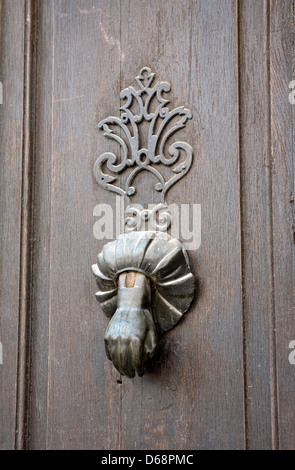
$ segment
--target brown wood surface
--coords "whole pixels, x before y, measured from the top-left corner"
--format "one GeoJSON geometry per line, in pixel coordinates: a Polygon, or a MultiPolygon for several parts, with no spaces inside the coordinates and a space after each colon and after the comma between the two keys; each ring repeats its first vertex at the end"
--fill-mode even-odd
{"type": "MultiPolygon", "coordinates": [[[[288,363],[289,341],[295,340],[294,289],[294,106],[288,101],[288,85],[294,76],[294,0],[140,0],[77,0],[1,1],[1,61],[0,78],[4,87],[4,105],[0,105],[1,169],[0,209],[2,274],[0,278],[0,339],[4,348],[4,363],[0,367],[0,448],[65,449],[249,449],[295,448],[294,414],[295,366],[288,363]],[[119,113],[119,90],[134,83],[134,78],[142,66],[148,66],[157,74],[156,78],[172,83],[171,106],[183,105],[191,109],[194,117],[178,135],[192,145],[195,157],[191,172],[169,192],[168,202],[202,204],[202,241],[200,249],[189,252],[192,268],[198,277],[198,291],[193,306],[178,327],[161,337],[160,354],[152,361],[144,378],[128,379],[119,375],[105,356],[103,336],[108,322],[94,296],[96,287],[90,268],[105,241],[93,238],[93,208],[102,201],[115,205],[115,196],[99,188],[91,173],[96,157],[111,146],[97,129],[98,120],[119,113]]],[[[153,202],[149,177],[142,181],[142,203],[153,202]]]]}
{"type": "MultiPolygon", "coordinates": [[[[0,279],[0,340],[3,346],[3,364],[0,364],[0,449],[13,449],[17,440],[17,412],[22,398],[18,389],[18,377],[22,372],[18,358],[19,345],[21,341],[20,320],[20,291],[22,284],[22,271],[24,267],[22,262],[21,239],[22,224],[21,217],[24,207],[22,203],[22,181],[24,157],[24,140],[23,127],[24,105],[24,32],[25,28],[24,19],[24,2],[18,2],[13,5],[10,1],[2,0],[0,4],[0,12],[1,16],[0,31],[1,42],[0,47],[1,62],[0,69],[0,79],[3,85],[3,104],[0,105],[0,249],[1,274],[0,279]]],[[[24,241],[27,235],[23,231],[24,241]]]]}
{"type": "Polygon", "coordinates": [[[102,200],[92,175],[92,167],[99,150],[97,146],[97,123],[102,112],[118,106],[120,61],[111,59],[116,50],[116,40],[119,30],[119,2],[54,2],[39,3],[38,90],[37,102],[36,159],[34,283],[32,333],[32,387],[30,444],[32,448],[106,448],[119,446],[120,388],[117,383],[119,375],[106,358],[102,336],[108,320],[100,314],[94,294],[95,286],[90,268],[103,244],[96,241],[92,233],[94,219],[92,214],[94,206],[102,200]],[[113,38],[109,43],[105,41],[105,34],[113,38]],[[110,87],[113,92],[107,97],[110,87]]]}
{"type": "Polygon", "coordinates": [[[131,26],[122,29],[121,41],[124,58],[122,65],[122,86],[127,85],[134,70],[146,64],[154,67],[159,76],[173,84],[173,104],[182,103],[193,109],[194,121],[186,126],[187,140],[195,150],[194,168],[169,194],[169,202],[202,203],[202,241],[200,249],[189,253],[193,269],[199,276],[200,290],[194,306],[179,327],[166,334],[162,342],[162,351],[152,365],[150,373],[139,380],[129,381],[123,378],[122,391],[122,447],[148,449],[152,443],[156,449],[176,448],[183,449],[206,448],[242,448],[244,443],[243,371],[241,314],[239,183],[238,119],[237,26],[237,5],[235,1],[212,2],[183,2],[142,2],[140,9],[136,1],[126,2],[121,10],[122,22],[131,26]],[[129,47],[141,38],[137,48],[129,47]]]}
{"type": "Polygon", "coordinates": [[[270,15],[270,74],[271,88],[270,92],[271,104],[271,142],[272,176],[273,237],[274,306],[274,331],[276,350],[276,386],[277,400],[278,444],[281,449],[295,449],[295,435],[294,431],[295,413],[294,401],[295,391],[295,367],[286,360],[290,352],[289,345],[290,341],[294,339],[295,331],[295,249],[294,166],[294,119],[295,105],[291,105],[286,98],[290,94],[289,83],[294,78],[295,64],[294,58],[295,18],[294,2],[282,1],[271,2],[270,15]]]}
{"type": "Polygon", "coordinates": [[[277,445],[276,417],[272,414],[276,395],[273,388],[275,377],[274,339],[272,333],[274,326],[274,304],[272,257],[272,210],[271,187],[270,116],[269,48],[269,1],[242,0],[239,4],[239,57],[240,97],[240,139],[242,250],[243,310],[244,338],[245,394],[246,427],[247,431],[247,447],[255,449],[267,449],[277,445]]]}

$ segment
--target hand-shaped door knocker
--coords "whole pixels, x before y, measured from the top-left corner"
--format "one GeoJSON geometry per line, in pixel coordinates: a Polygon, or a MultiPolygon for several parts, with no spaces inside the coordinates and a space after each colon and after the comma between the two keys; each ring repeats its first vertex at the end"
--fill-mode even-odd
{"type": "Polygon", "coordinates": [[[121,91],[120,98],[125,101],[121,108],[122,112],[120,117],[109,117],[101,121],[98,126],[107,138],[114,139],[120,146],[120,157],[110,152],[105,152],[97,158],[94,167],[94,175],[99,185],[122,196],[125,201],[125,208],[124,232],[117,239],[105,245],[92,269],[97,281],[98,289],[96,296],[104,311],[111,319],[105,334],[105,347],[107,356],[122,375],[134,378],[136,371],[139,376],[143,375],[146,361],[154,355],[157,347],[157,334],[168,330],[175,326],[189,307],[194,295],[195,284],[193,275],[190,270],[187,254],[181,242],[167,233],[171,225],[171,214],[164,198],[170,187],[187,173],[192,163],[192,149],[186,142],[166,143],[173,133],[185,126],[186,121],[192,117],[191,112],[182,106],[171,110],[165,106],[170,102],[161,95],[170,91],[170,85],[166,82],[159,82],[151,88],[155,74],[147,67],[143,67],[135,79],[140,88],[136,90],[131,86],[121,91]],[[130,198],[136,194],[135,181],[137,174],[143,171],[151,172],[156,178],[157,182],[154,188],[160,195],[160,202],[151,209],[138,209],[138,205],[130,205],[130,198]],[[144,121],[148,123],[147,148],[142,148],[139,127],[144,121]],[[113,184],[118,180],[118,175],[126,175],[124,185],[113,184]],[[152,230],[142,230],[142,224],[148,222],[152,230]],[[161,168],[166,168],[165,177],[161,168]]]}

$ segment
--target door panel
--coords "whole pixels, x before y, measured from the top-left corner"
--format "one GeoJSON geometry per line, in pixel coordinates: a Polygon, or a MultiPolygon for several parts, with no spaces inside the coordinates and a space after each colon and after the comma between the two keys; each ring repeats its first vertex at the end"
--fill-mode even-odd
{"type": "Polygon", "coordinates": [[[179,326],[166,334],[162,340],[162,352],[154,362],[151,372],[138,383],[122,379],[122,448],[149,448],[152,444],[157,448],[242,448],[244,436],[241,307],[239,182],[238,123],[237,24],[236,2],[166,2],[165,6],[160,2],[144,2],[139,9],[137,2],[125,3],[130,7],[121,9],[123,26],[131,17],[135,27],[122,28],[122,49],[124,53],[122,64],[123,87],[129,83],[136,69],[146,64],[153,66],[158,75],[173,84],[172,93],[176,100],[192,109],[194,120],[186,126],[187,140],[194,148],[194,161],[192,171],[168,194],[172,201],[192,204],[199,203],[202,208],[202,240],[200,250],[189,252],[193,270],[199,278],[199,287],[196,302],[179,326]],[[130,45],[139,43],[142,53],[130,45]],[[222,89],[223,93],[216,93],[216,89],[222,89]],[[218,41],[215,34],[218,30],[218,41]]]}
{"type": "MultiPolygon", "coordinates": [[[[274,311],[274,354],[276,358],[277,392],[277,405],[279,412],[277,416],[278,438],[278,445],[283,449],[295,448],[294,428],[293,424],[295,419],[294,396],[294,365],[287,363],[285,357],[291,352],[288,348],[290,340],[290,333],[293,342],[295,327],[294,303],[295,281],[295,218],[294,195],[295,191],[294,180],[294,118],[295,106],[284,98],[286,89],[289,85],[290,77],[294,80],[294,2],[276,2],[271,5],[270,14],[270,41],[271,45],[270,54],[271,102],[271,150],[272,176],[273,232],[274,311]],[[293,37],[293,45],[289,44],[293,37]]],[[[292,90],[288,89],[287,94],[292,90]]]]}
{"type": "Polygon", "coordinates": [[[24,285],[24,279],[25,261],[24,253],[21,248],[26,249],[21,243],[21,233],[26,237],[21,219],[25,209],[25,200],[22,205],[22,186],[24,161],[27,157],[24,150],[23,117],[24,108],[23,95],[24,67],[24,6],[21,1],[16,5],[3,0],[0,4],[1,24],[0,28],[1,42],[1,67],[0,76],[3,92],[3,100],[0,105],[0,140],[1,144],[0,155],[0,254],[2,270],[0,278],[0,339],[1,343],[0,380],[0,446],[4,449],[9,449],[15,447],[17,410],[21,414],[23,389],[22,382],[17,381],[18,376],[23,378],[23,369],[18,361],[18,351],[23,345],[23,331],[20,327],[19,311],[25,316],[25,299],[20,297],[20,291],[24,285]]]}
{"type": "Polygon", "coordinates": [[[240,27],[239,34],[240,116],[241,203],[242,245],[243,306],[245,387],[245,407],[247,431],[247,446],[257,449],[270,448],[272,444],[276,445],[277,435],[275,421],[275,416],[271,413],[275,405],[275,392],[273,388],[275,371],[274,338],[272,333],[274,326],[274,312],[272,254],[272,201],[271,194],[272,176],[270,142],[270,132],[269,35],[269,2],[242,1],[239,8],[240,27]]]}
{"type": "Polygon", "coordinates": [[[37,282],[32,306],[33,318],[31,445],[35,448],[89,448],[118,446],[117,433],[119,426],[120,392],[117,382],[118,376],[106,359],[101,333],[106,329],[107,319],[100,312],[95,296],[95,285],[90,268],[103,244],[99,245],[93,236],[93,207],[100,202],[100,195],[92,175],[92,167],[99,150],[96,139],[99,116],[108,106],[118,109],[119,61],[112,58],[114,45],[105,41],[104,33],[114,39],[119,33],[119,5],[114,2],[102,2],[44,2],[40,3],[39,18],[38,79],[36,145],[42,156],[36,163],[36,199],[42,203],[36,210],[35,221],[36,250],[34,260],[34,270],[37,282]],[[109,93],[111,98],[105,100],[105,106],[100,100],[109,93]]]}
{"type": "MultiPolygon", "coordinates": [[[[6,277],[1,278],[1,338],[5,359],[0,367],[1,421],[1,444],[2,448],[61,449],[196,449],[295,448],[293,397],[295,365],[288,363],[289,342],[294,339],[294,194],[292,128],[294,108],[287,99],[294,66],[291,43],[294,32],[294,6],[292,1],[234,0],[151,0],[53,0],[17,2],[17,8],[1,0],[1,79],[12,106],[1,104],[1,221],[3,225],[0,250],[6,277]],[[179,325],[161,337],[159,352],[142,378],[122,378],[105,356],[103,337],[108,322],[94,296],[96,285],[90,269],[105,242],[93,237],[93,208],[99,203],[109,202],[115,210],[115,196],[99,188],[91,171],[97,156],[110,148],[110,143],[97,129],[97,121],[120,112],[120,90],[132,84],[142,66],[150,67],[158,79],[172,83],[171,106],[183,105],[193,111],[193,118],[179,134],[194,148],[194,163],[189,173],[168,193],[168,203],[202,204],[202,239],[200,249],[189,252],[191,267],[197,278],[196,300],[179,325]],[[12,42],[13,27],[18,35],[12,42]]],[[[142,183],[142,204],[152,203],[151,181],[147,176],[142,183]]]]}

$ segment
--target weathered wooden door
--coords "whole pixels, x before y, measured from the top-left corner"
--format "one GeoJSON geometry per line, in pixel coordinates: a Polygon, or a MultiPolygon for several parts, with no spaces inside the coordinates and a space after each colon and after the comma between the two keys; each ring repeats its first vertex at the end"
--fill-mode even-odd
{"type": "Polygon", "coordinates": [[[0,0],[1,34],[0,174],[0,255],[1,259],[0,296],[0,442],[1,448],[64,449],[221,449],[295,448],[295,367],[292,353],[295,343],[294,286],[295,213],[294,208],[294,84],[294,0],[0,0]],[[200,248],[189,252],[191,266],[199,281],[195,303],[180,324],[161,338],[161,349],[143,378],[122,378],[105,356],[103,337],[108,322],[95,298],[96,285],[90,269],[105,242],[93,237],[94,207],[102,201],[115,206],[115,196],[99,188],[91,171],[96,158],[109,144],[97,128],[97,121],[120,112],[119,90],[134,83],[134,78],[143,66],[149,66],[158,78],[172,84],[172,104],[190,107],[194,116],[182,132],[195,151],[192,170],[170,191],[170,202],[202,205],[202,238],[200,248]]]}

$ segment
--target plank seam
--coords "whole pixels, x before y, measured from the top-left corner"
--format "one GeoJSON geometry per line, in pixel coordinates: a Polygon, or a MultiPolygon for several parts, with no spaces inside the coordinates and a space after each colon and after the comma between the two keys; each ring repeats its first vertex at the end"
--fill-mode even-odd
{"type": "Polygon", "coordinates": [[[244,448],[248,449],[249,445],[248,438],[248,422],[247,418],[248,414],[247,409],[247,371],[246,340],[246,327],[245,304],[245,299],[244,295],[245,289],[245,277],[244,254],[243,218],[243,199],[244,189],[242,167],[242,129],[241,131],[242,123],[241,98],[242,90],[241,77],[240,73],[241,53],[240,35],[241,35],[240,25],[241,17],[241,5],[240,0],[238,0],[237,5],[237,62],[238,64],[237,69],[238,97],[237,95],[238,105],[238,150],[239,172],[239,197],[240,219],[240,236],[241,248],[240,252],[241,282],[241,318],[242,340],[242,345],[243,389],[243,402],[244,424],[244,448]]]}
{"type": "Polygon", "coordinates": [[[50,415],[49,411],[50,407],[50,399],[52,370],[51,357],[51,353],[52,345],[51,341],[52,325],[52,274],[53,240],[53,221],[54,191],[54,160],[55,156],[54,147],[54,113],[55,109],[54,105],[55,101],[54,99],[55,89],[55,7],[56,5],[55,0],[52,0],[51,5],[52,10],[51,27],[52,44],[51,55],[51,150],[50,173],[51,177],[50,192],[50,199],[49,212],[50,216],[49,239],[49,286],[48,297],[49,297],[48,304],[48,347],[47,370],[46,413],[46,430],[45,449],[47,450],[50,448],[49,443],[49,421],[50,415]]]}
{"type": "Polygon", "coordinates": [[[274,227],[273,200],[273,177],[274,165],[272,155],[272,138],[271,134],[272,124],[272,100],[271,63],[271,12],[269,2],[266,2],[267,27],[267,40],[268,48],[266,58],[267,56],[267,67],[270,103],[268,111],[269,112],[268,121],[268,136],[269,158],[268,166],[269,168],[269,191],[270,213],[270,218],[269,222],[270,226],[270,267],[271,265],[270,273],[271,277],[270,281],[271,285],[271,302],[272,308],[269,309],[269,342],[270,348],[269,352],[270,366],[270,381],[271,403],[271,419],[272,441],[272,446],[273,450],[279,449],[278,416],[278,400],[277,395],[278,391],[277,376],[276,342],[276,329],[275,306],[275,292],[274,269],[274,237],[273,233],[274,227]]]}
{"type": "MultiPolygon", "coordinates": [[[[119,69],[119,82],[120,86],[119,95],[123,87],[122,86],[122,32],[122,1],[120,0],[119,7],[119,17],[120,15],[119,24],[119,41],[120,45],[119,64],[120,62],[119,69]]],[[[120,451],[122,449],[123,431],[123,422],[122,418],[123,406],[123,381],[120,386],[119,395],[119,403],[120,401],[119,410],[119,447],[120,451]]],[[[120,148],[120,161],[122,157],[121,152],[121,145],[120,148]]],[[[119,98],[119,105],[121,108],[121,101],[119,98]]],[[[122,382],[122,377],[120,373],[120,379],[122,382]]],[[[120,138],[121,136],[121,128],[120,130],[120,138]]]]}
{"type": "Polygon", "coordinates": [[[28,409],[30,382],[30,340],[32,273],[33,239],[33,196],[34,164],[34,152],[32,148],[32,132],[33,114],[32,91],[33,87],[32,72],[34,66],[33,53],[33,46],[35,39],[35,32],[34,28],[35,20],[33,4],[33,0],[25,0],[24,15],[24,20],[23,80],[23,117],[22,140],[22,159],[21,198],[20,249],[19,309],[18,353],[17,366],[16,420],[15,425],[15,449],[25,449],[28,432],[28,409]]]}

